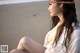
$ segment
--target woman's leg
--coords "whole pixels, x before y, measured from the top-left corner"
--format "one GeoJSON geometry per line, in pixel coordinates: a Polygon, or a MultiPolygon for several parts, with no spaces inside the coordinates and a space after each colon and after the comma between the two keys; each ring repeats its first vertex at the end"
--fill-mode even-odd
{"type": "Polygon", "coordinates": [[[30,53],[27,51],[23,51],[19,49],[14,49],[8,53],[30,53]]]}
{"type": "Polygon", "coordinates": [[[20,49],[26,51],[26,50],[30,52],[31,53],[44,53],[44,52],[46,48],[44,47],[42,47],[44,46],[40,44],[30,38],[26,36],[24,36],[20,41],[18,45],[17,49],[20,49]]]}

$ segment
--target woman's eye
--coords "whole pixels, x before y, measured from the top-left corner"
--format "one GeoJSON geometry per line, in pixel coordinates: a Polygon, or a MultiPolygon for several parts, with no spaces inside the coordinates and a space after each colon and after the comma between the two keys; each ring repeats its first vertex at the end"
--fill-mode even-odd
{"type": "Polygon", "coordinates": [[[49,5],[52,5],[50,2],[49,5]]]}

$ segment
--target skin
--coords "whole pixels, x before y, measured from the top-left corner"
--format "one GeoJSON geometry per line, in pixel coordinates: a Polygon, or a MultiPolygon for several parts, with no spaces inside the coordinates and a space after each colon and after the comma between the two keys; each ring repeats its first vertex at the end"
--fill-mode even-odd
{"type": "MultiPolygon", "coordinates": [[[[53,17],[54,16],[58,16],[60,20],[56,26],[57,26],[57,27],[61,25],[64,21],[62,10],[63,3],[62,5],[62,3],[58,5],[55,0],[49,0],[49,5],[50,3],[48,10],[50,12],[50,16],[53,17]]],[[[49,42],[54,41],[56,33],[56,29],[53,33],[55,35],[52,35],[48,36],[48,43],[51,43],[49,42]]]]}
{"type": "Polygon", "coordinates": [[[62,5],[62,3],[58,5],[55,0],[49,0],[49,5],[50,3],[48,10],[50,12],[50,16],[53,17],[54,16],[58,16],[60,20],[59,24],[60,23],[63,23],[64,21],[62,10],[63,3],[62,5]]]}
{"type": "MultiPolygon", "coordinates": [[[[26,36],[22,37],[22,38],[19,43],[17,49],[15,49],[9,52],[10,53],[44,53],[44,52],[46,48],[42,45],[38,43],[30,38],[26,36]]],[[[58,24],[56,25],[61,25],[64,21],[62,12],[62,8],[63,4],[57,5],[56,1],[54,0],[49,0],[50,5],[49,6],[48,10],[50,13],[51,18],[53,16],[58,16],[60,20],[58,24]]],[[[52,41],[54,36],[50,36],[52,37],[48,37],[49,40],[52,41]]]]}

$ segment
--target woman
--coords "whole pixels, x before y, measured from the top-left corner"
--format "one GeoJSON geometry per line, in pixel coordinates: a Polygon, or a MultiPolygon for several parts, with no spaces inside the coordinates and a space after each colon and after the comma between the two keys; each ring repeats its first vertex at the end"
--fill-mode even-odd
{"type": "Polygon", "coordinates": [[[80,41],[80,33],[79,29],[80,31],[80,26],[77,19],[76,13],[75,4],[74,0],[49,0],[50,5],[49,6],[48,10],[49,10],[52,21],[52,25],[51,29],[47,34],[45,38],[44,45],[44,46],[36,42],[28,37],[26,37],[26,36],[21,39],[18,45],[17,49],[12,50],[10,53],[80,53],[80,45],[79,47],[80,41]]]}

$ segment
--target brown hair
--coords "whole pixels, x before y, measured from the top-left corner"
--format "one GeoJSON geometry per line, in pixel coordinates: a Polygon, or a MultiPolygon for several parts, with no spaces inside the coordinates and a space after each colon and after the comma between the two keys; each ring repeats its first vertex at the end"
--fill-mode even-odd
{"type": "MultiPolygon", "coordinates": [[[[66,46],[66,50],[68,45],[66,43],[70,43],[69,42],[71,38],[71,35],[73,31],[73,27],[72,24],[73,22],[75,26],[77,22],[78,22],[76,13],[75,4],[76,3],[64,3],[67,2],[74,2],[74,0],[56,0],[59,2],[60,1],[64,2],[63,5],[62,9],[63,7],[62,13],[63,11],[64,23],[58,27],[56,35],[54,42],[57,46],[57,43],[64,29],[64,26],[66,28],[66,32],[64,33],[67,33],[65,41],[65,43],[64,45],[66,46]]],[[[51,18],[52,24],[51,30],[52,29],[56,26],[59,21],[59,20],[58,16],[55,16],[51,18]]]]}

